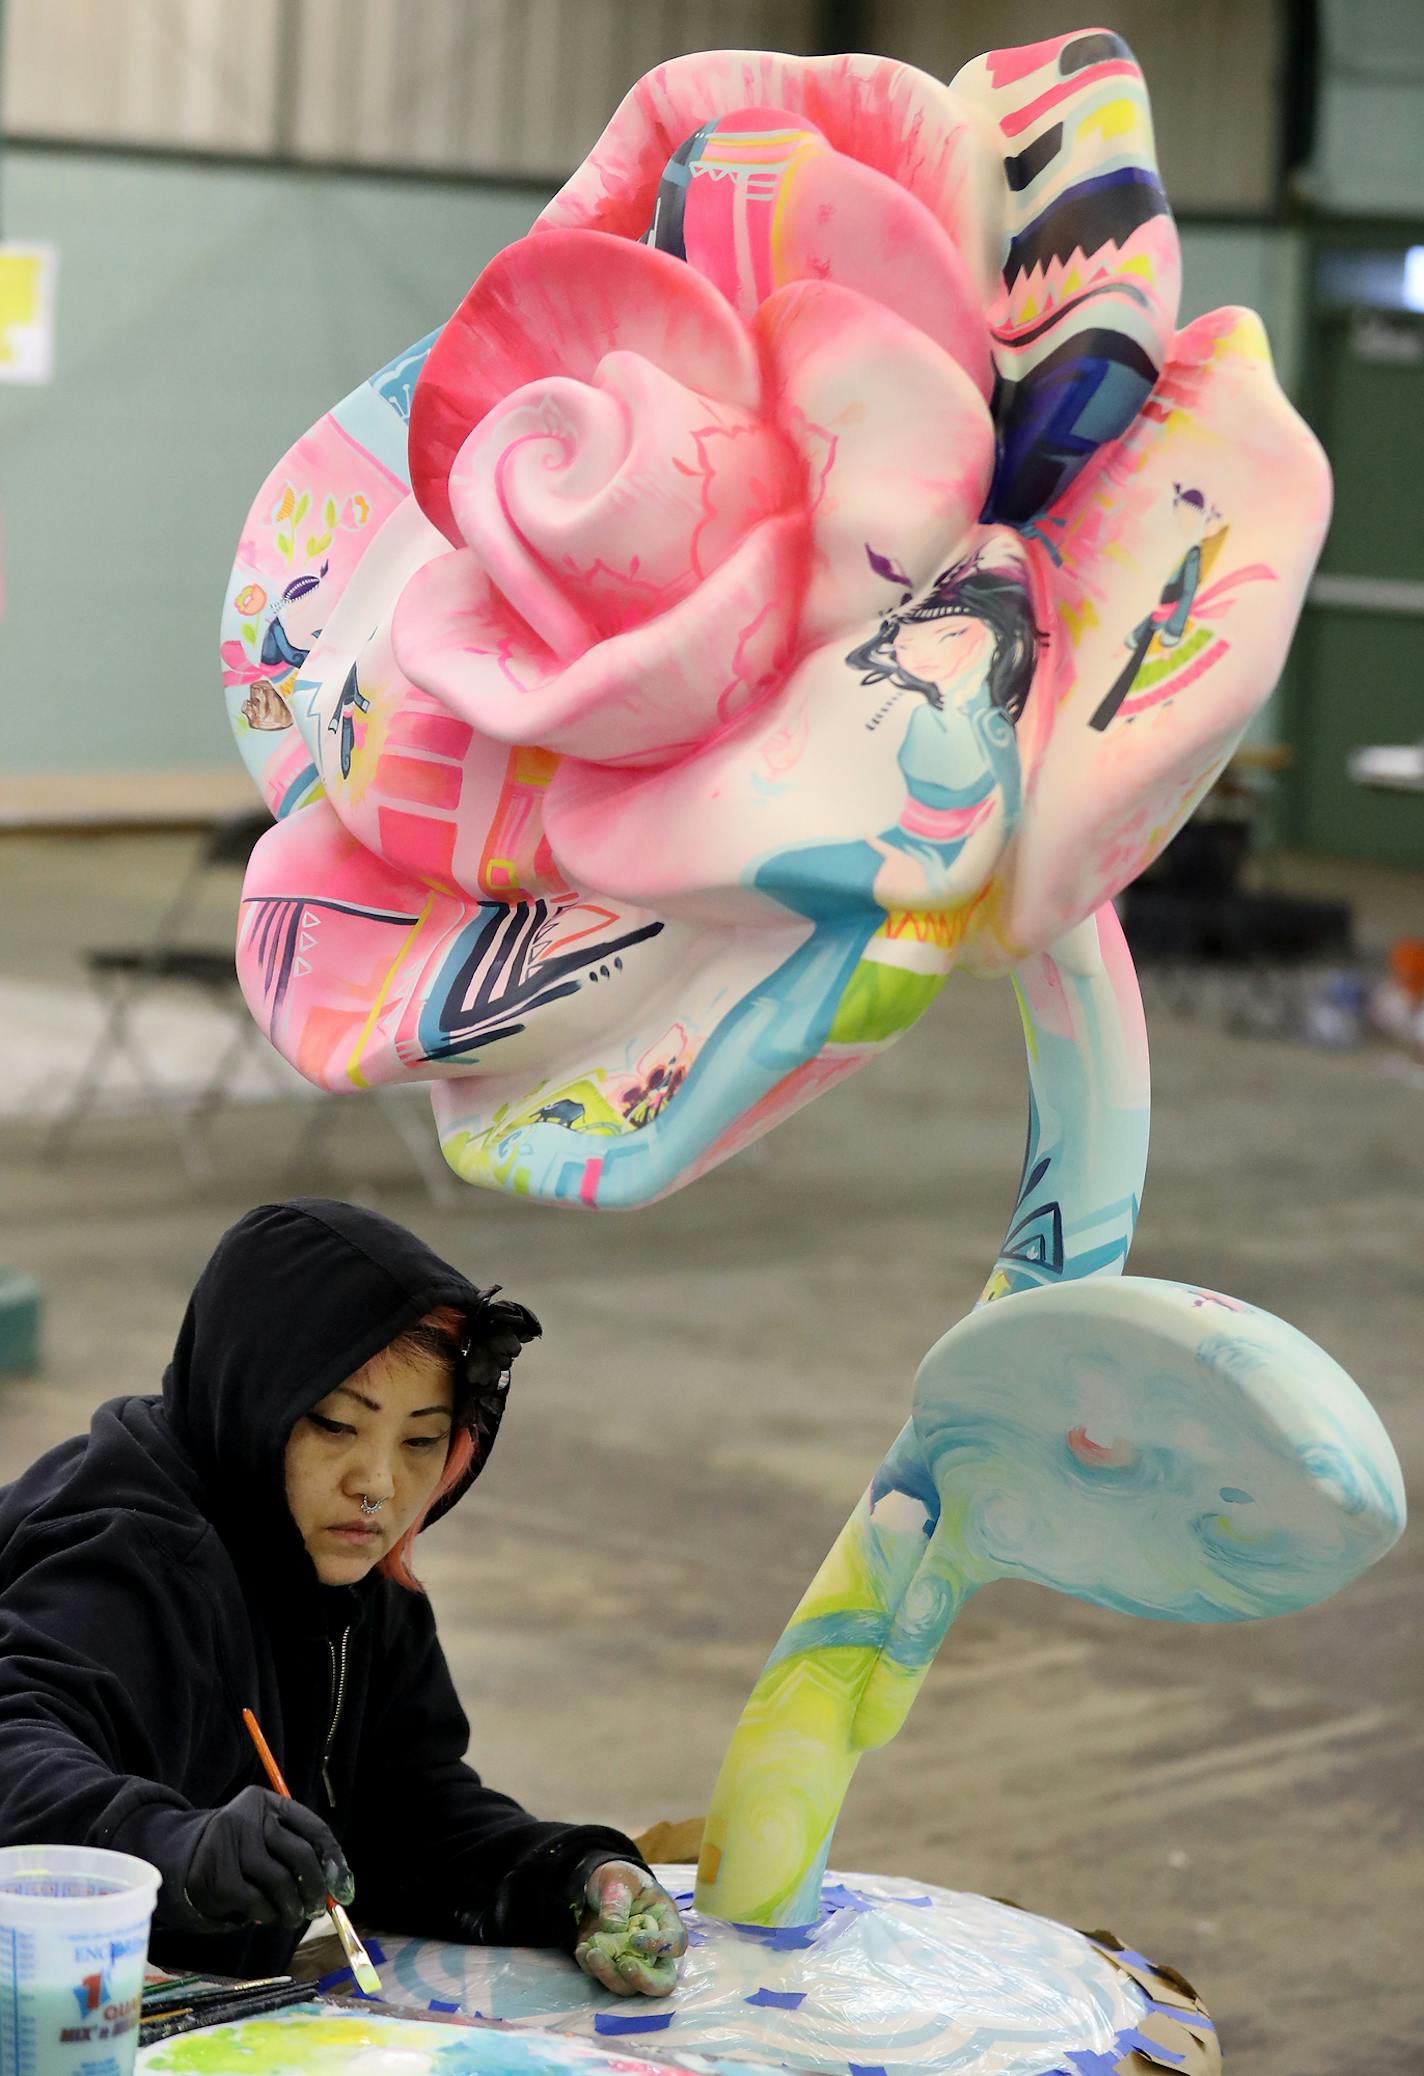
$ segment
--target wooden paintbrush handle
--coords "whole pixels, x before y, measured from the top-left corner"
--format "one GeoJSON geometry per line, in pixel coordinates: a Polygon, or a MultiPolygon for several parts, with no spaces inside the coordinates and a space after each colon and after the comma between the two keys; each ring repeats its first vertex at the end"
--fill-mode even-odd
{"type": "Polygon", "coordinates": [[[248,1707],[242,1710],[244,1722],[273,1789],[284,1799],[294,1799],[253,1712],[248,1707]]]}

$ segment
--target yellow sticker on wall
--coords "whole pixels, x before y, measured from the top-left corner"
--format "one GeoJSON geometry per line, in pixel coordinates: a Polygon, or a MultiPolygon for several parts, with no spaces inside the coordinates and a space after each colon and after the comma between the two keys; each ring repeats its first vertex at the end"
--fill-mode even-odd
{"type": "Polygon", "coordinates": [[[0,242],[0,381],[42,383],[52,379],[54,359],[54,309],[58,254],[53,246],[0,242]]]}

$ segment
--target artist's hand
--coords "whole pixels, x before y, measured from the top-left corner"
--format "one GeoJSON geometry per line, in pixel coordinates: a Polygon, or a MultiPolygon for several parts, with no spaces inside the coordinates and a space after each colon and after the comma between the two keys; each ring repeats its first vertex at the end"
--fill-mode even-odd
{"type": "Polygon", "coordinates": [[[338,1841],[323,1821],[303,1805],[253,1785],[214,1812],[201,1833],[183,1878],[184,1898],[198,1916],[214,1925],[273,1924],[296,1930],[323,1910],[328,1889],[342,1904],[352,1901],[354,1882],[338,1841]]]}
{"type": "Polygon", "coordinates": [[[678,1958],[686,1951],[687,1935],[673,1900],[646,1870],[630,1862],[611,1860],[593,1869],[586,1886],[587,1906],[580,1921],[574,1960],[583,1971],[615,1994],[659,1997],[669,1994],[676,1984],[678,1958]]]}

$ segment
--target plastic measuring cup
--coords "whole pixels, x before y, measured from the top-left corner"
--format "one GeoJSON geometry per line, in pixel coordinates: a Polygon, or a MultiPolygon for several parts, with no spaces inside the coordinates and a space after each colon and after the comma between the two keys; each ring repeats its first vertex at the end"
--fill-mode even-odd
{"type": "Polygon", "coordinates": [[[0,1849],[0,2076],[111,2076],[130,2076],[134,2063],[150,1922],[160,1881],[158,1870],[136,1857],[97,1849],[63,1846],[18,1846],[0,1849]]]}

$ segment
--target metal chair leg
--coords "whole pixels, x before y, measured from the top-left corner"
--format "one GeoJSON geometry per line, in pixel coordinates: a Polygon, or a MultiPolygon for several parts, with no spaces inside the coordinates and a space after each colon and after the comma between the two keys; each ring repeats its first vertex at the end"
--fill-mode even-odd
{"type": "Polygon", "coordinates": [[[182,1111],[150,1072],[140,1046],[135,1041],[130,1018],[136,991],[120,983],[105,997],[108,1014],[69,1100],[44,1136],[40,1149],[46,1158],[64,1157],[80,1124],[97,1110],[96,1098],[105,1081],[108,1062],[120,1055],[127,1059],[148,1106],[161,1114],[173,1133],[181,1161],[191,1181],[197,1186],[211,1179],[212,1164],[206,1150],[184,1126],[182,1111]]]}
{"type": "Polygon", "coordinates": [[[78,1124],[92,1109],[94,1100],[105,1078],[105,1068],[116,1050],[128,1050],[125,1034],[129,990],[119,986],[107,995],[100,994],[107,1013],[67,1101],[51,1122],[41,1141],[41,1152],[45,1158],[58,1158],[65,1150],[78,1124]]]}

